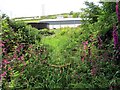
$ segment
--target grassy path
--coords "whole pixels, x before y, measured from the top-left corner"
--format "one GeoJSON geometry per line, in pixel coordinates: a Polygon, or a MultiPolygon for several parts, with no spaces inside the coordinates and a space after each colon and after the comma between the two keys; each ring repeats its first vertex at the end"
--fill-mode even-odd
{"type": "Polygon", "coordinates": [[[61,36],[57,34],[59,34],[58,31],[55,35],[49,36],[46,37],[42,39],[42,43],[43,43],[50,46],[52,49],[51,56],[50,54],[52,61],[50,61],[50,63],[57,64],[63,64],[65,62],[65,58],[63,61],[63,55],[62,54],[64,53],[61,53],[64,48],[64,45],[65,47],[69,38],[66,36],[61,36]],[[61,60],[62,58],[62,62],[61,60]]]}
{"type": "Polygon", "coordinates": [[[78,31],[77,30],[75,31],[74,29],[68,28],[63,28],[65,29],[55,31],[55,34],[50,36],[45,36],[47,37],[42,38],[42,43],[50,46],[52,50],[51,54],[50,52],[51,61],[49,61],[49,63],[56,64],[61,64],[68,63],[71,61],[67,59],[66,59],[65,55],[66,55],[70,54],[68,53],[68,49],[72,48],[75,43],[75,39],[74,41],[75,37],[73,36],[77,34],[74,33],[78,31]]]}

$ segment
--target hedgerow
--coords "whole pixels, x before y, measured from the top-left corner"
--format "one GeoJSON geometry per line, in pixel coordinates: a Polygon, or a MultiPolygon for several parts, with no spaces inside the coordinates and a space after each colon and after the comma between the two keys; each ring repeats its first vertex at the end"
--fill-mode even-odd
{"type": "MultiPolygon", "coordinates": [[[[99,8],[102,12],[96,19],[91,22],[87,22],[76,28],[63,28],[56,30],[49,31],[45,30],[40,31],[20,21],[15,21],[5,17],[2,21],[2,32],[1,36],[2,38],[0,42],[0,46],[2,49],[2,53],[0,53],[2,57],[2,61],[1,65],[2,71],[1,75],[2,85],[3,90],[9,89],[7,90],[22,89],[49,89],[58,88],[62,89],[87,88],[94,89],[92,88],[120,89],[120,65],[119,61],[120,59],[120,55],[119,40],[116,40],[116,38],[119,39],[120,32],[116,33],[116,28],[114,24],[117,20],[114,9],[107,12],[103,12],[103,8],[99,8]],[[110,15],[111,12],[111,17],[110,15]]],[[[107,6],[112,5],[108,3],[104,9],[108,8],[107,6]]],[[[119,31],[119,24],[118,29],[119,31]]]]}

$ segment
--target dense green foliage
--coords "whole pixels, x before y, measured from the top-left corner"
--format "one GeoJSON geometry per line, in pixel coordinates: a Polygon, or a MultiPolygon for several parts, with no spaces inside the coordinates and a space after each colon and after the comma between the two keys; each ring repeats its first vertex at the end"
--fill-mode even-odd
{"type": "MultiPolygon", "coordinates": [[[[81,18],[85,19],[85,16],[89,21],[83,20],[85,22],[80,26],[76,28],[63,28],[59,29],[51,30],[50,31],[46,29],[42,30],[41,31],[31,27],[22,22],[18,21],[13,21],[8,18],[4,17],[2,19],[2,33],[1,35],[2,39],[0,42],[0,47],[2,47],[2,53],[0,53],[2,57],[2,72],[1,76],[2,80],[2,86],[3,90],[26,89],[30,90],[33,89],[48,89],[59,88],[63,89],[84,88],[98,88],[115,89],[119,89],[120,83],[120,62],[119,64],[120,56],[120,48],[114,48],[114,43],[112,33],[113,29],[113,25],[117,22],[115,11],[115,3],[105,3],[100,7],[93,4],[95,3],[91,3],[85,2],[89,6],[89,10],[84,9],[84,14],[89,14],[91,16],[87,17],[84,15],[81,18]],[[100,12],[93,12],[98,10],[100,12]]],[[[118,28],[119,32],[118,33],[120,39],[120,31],[118,28]]]]}

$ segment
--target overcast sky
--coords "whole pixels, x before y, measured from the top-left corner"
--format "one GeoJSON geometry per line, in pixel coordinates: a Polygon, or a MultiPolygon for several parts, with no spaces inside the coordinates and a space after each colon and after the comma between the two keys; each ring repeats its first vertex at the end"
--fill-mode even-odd
{"type": "MultiPolygon", "coordinates": [[[[79,12],[81,7],[85,7],[83,3],[84,3],[85,0],[0,0],[0,10],[4,13],[8,15],[8,16],[13,18],[14,17],[19,17],[34,16],[48,15],[52,14],[65,13],[65,12],[67,13],[71,11],[77,12],[78,10],[79,12]]],[[[93,1],[98,1],[96,0],[92,0],[93,1]]],[[[88,0],[88,1],[92,1],[90,0],[88,0]]]]}

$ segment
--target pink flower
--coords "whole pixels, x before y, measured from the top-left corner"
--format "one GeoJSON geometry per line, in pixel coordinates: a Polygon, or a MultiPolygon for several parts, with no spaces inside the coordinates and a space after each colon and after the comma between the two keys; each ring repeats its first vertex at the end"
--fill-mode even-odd
{"type": "Polygon", "coordinates": [[[7,73],[5,72],[2,74],[0,75],[3,77],[5,77],[7,73]]]}
{"type": "Polygon", "coordinates": [[[84,48],[84,50],[86,50],[88,43],[88,41],[84,41],[86,42],[83,42],[84,48]]]}
{"type": "Polygon", "coordinates": [[[83,63],[84,61],[84,56],[81,56],[81,59],[83,63]]]}
{"type": "Polygon", "coordinates": [[[15,52],[13,56],[14,59],[18,57],[17,56],[15,52]]]}
{"type": "Polygon", "coordinates": [[[18,59],[19,60],[21,60],[20,56],[18,59]]]}
{"type": "Polygon", "coordinates": [[[7,74],[5,71],[4,73],[0,75],[0,81],[2,77],[6,77],[6,73],[7,74]]]}
{"type": "Polygon", "coordinates": [[[17,50],[19,53],[22,48],[23,50],[24,44],[20,44],[17,49],[17,50]]]}
{"type": "Polygon", "coordinates": [[[22,61],[23,59],[24,61],[24,55],[23,55],[20,57],[22,61]]]}
{"type": "Polygon", "coordinates": [[[20,52],[20,48],[18,47],[16,51],[20,52]]]}
{"type": "Polygon", "coordinates": [[[86,41],[81,43],[84,45],[87,45],[88,43],[88,41],[86,41]]]}
{"type": "Polygon", "coordinates": [[[24,55],[23,55],[19,57],[18,60],[24,60],[24,55]]]}
{"type": "Polygon", "coordinates": [[[4,46],[4,44],[2,43],[0,43],[0,47],[4,46]]]}
{"type": "Polygon", "coordinates": [[[1,40],[0,41],[0,47],[4,46],[4,44],[5,42],[1,40]]]}
{"type": "Polygon", "coordinates": [[[2,51],[4,54],[6,52],[6,48],[3,48],[2,51]]]}
{"type": "Polygon", "coordinates": [[[6,59],[4,59],[3,62],[3,64],[9,64],[10,62],[6,59]]]}
{"type": "Polygon", "coordinates": [[[4,41],[0,40],[0,44],[1,43],[4,41]]]}
{"type": "Polygon", "coordinates": [[[10,68],[9,66],[8,70],[12,70],[11,66],[10,68]]]}
{"type": "Polygon", "coordinates": [[[20,47],[23,48],[24,46],[24,44],[21,44],[20,47]]]}
{"type": "Polygon", "coordinates": [[[88,43],[88,41],[85,41],[84,44],[87,45],[88,43]]]}

